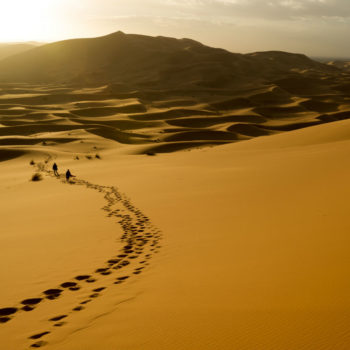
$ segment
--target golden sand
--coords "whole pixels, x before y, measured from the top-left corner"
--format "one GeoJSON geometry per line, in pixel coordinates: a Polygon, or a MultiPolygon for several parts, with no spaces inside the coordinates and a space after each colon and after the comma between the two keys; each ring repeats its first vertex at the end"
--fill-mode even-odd
{"type": "MultiPolygon", "coordinates": [[[[276,77],[268,83],[259,81],[221,88],[212,86],[178,89],[155,88],[133,89],[112,84],[84,88],[61,85],[8,84],[0,86],[0,186],[1,196],[0,265],[0,349],[17,350],[42,347],[54,350],[153,350],[157,349],[226,350],[344,350],[350,347],[348,327],[350,319],[348,271],[349,267],[349,195],[350,107],[348,78],[347,74],[305,72],[304,67],[295,65],[298,76],[276,77]],[[68,183],[64,175],[68,168],[76,176],[68,183]],[[51,165],[58,163],[59,177],[54,176],[51,165]],[[42,181],[30,181],[34,175],[42,181]]],[[[252,54],[261,70],[270,57],[279,62],[281,54],[252,54]]]]}

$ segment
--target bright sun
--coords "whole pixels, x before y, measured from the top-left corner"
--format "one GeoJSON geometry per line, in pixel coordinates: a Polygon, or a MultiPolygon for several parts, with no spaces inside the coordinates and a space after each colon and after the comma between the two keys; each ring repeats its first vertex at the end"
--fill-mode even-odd
{"type": "Polygon", "coordinates": [[[19,41],[42,40],[48,39],[50,35],[54,35],[55,22],[56,22],[59,10],[64,0],[0,0],[0,42],[19,41]]]}

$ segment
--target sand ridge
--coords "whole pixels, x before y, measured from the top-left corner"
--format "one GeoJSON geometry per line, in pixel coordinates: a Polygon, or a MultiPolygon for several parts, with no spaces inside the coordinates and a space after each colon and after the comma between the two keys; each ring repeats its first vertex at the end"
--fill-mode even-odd
{"type": "Polygon", "coordinates": [[[192,90],[190,100],[186,98],[186,91],[149,90],[145,88],[137,90],[118,92],[105,86],[81,89],[57,86],[45,87],[40,85],[16,84],[8,84],[4,86],[0,101],[0,152],[4,160],[27,151],[30,147],[41,144],[50,145],[50,151],[59,151],[64,144],[71,147],[73,157],[87,155],[91,150],[79,146],[79,152],[74,152],[74,144],[85,141],[78,136],[89,134],[95,145],[100,150],[128,145],[133,147],[124,148],[127,153],[138,153],[153,154],[240,141],[348,118],[350,117],[350,102],[347,92],[338,89],[347,81],[347,77],[338,77],[331,81],[322,79],[322,75],[313,82],[301,76],[275,81],[274,83],[243,87],[236,91],[222,89],[192,90]],[[308,86],[314,92],[308,91],[308,86]]]}

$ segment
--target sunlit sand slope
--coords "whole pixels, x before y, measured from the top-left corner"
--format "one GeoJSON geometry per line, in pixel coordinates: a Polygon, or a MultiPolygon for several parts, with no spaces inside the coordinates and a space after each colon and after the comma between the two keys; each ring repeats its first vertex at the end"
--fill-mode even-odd
{"type": "MultiPolygon", "coordinates": [[[[69,220],[77,225],[80,219],[88,227],[95,223],[103,224],[88,246],[107,231],[109,219],[121,232],[116,231],[116,246],[105,247],[95,254],[94,264],[81,258],[62,262],[58,275],[56,269],[38,281],[38,288],[30,284],[16,290],[13,296],[2,290],[0,337],[4,348],[11,350],[26,349],[31,346],[52,349],[80,350],[121,348],[126,349],[272,349],[311,350],[328,349],[343,350],[350,346],[348,326],[350,320],[349,285],[347,275],[349,265],[348,252],[349,241],[348,208],[350,166],[347,161],[350,149],[350,121],[338,121],[281,134],[213,148],[147,157],[140,155],[128,157],[113,150],[106,151],[100,163],[58,158],[60,167],[71,167],[80,176],[73,185],[62,183],[50,174],[37,184],[25,181],[34,169],[27,164],[28,156],[1,163],[4,171],[16,173],[14,179],[3,178],[2,182],[8,189],[8,217],[12,210],[10,194],[18,193],[35,211],[35,204],[48,215],[39,202],[50,188],[56,193],[62,186],[60,198],[68,201],[96,194],[96,212],[103,216],[86,215],[72,206],[71,210],[77,220],[69,220]],[[29,198],[25,195],[29,191],[38,191],[37,195],[29,198]],[[105,211],[98,210],[104,200],[105,211]],[[162,229],[162,236],[153,224],[162,229]]],[[[23,269],[13,261],[6,285],[17,283],[23,269]]],[[[30,258],[31,249],[27,249],[26,270],[37,265],[38,273],[47,269],[45,260],[42,267],[30,258]]],[[[48,222],[37,220],[33,224],[38,232],[50,228],[48,222]]],[[[93,203],[81,199],[80,206],[92,212],[93,203]]],[[[62,236],[60,242],[72,242],[80,238],[72,232],[72,237],[62,236]]],[[[53,258],[61,255],[60,250],[48,247],[53,258]]],[[[80,255],[80,248],[76,246],[71,250],[80,255]]],[[[21,205],[18,215],[25,216],[21,205]]],[[[56,222],[57,229],[64,224],[56,222]]]]}
{"type": "MultiPolygon", "coordinates": [[[[126,161],[120,161],[119,185],[133,197],[137,197],[153,219],[166,233],[160,258],[153,270],[139,285],[144,292],[135,299],[117,307],[111,314],[92,322],[90,326],[52,348],[83,349],[99,345],[105,348],[144,349],[286,349],[296,350],[344,349],[350,346],[350,338],[347,330],[350,319],[349,284],[347,280],[349,235],[348,208],[350,166],[346,163],[350,149],[350,124],[346,121],[304,129],[286,134],[195,152],[126,161]]],[[[103,172],[97,170],[93,178],[101,177],[103,172]]]]}
{"type": "Polygon", "coordinates": [[[11,56],[27,51],[39,45],[39,43],[0,43],[0,60],[4,59],[11,56]]]}
{"type": "Polygon", "coordinates": [[[40,348],[55,350],[153,350],[157,349],[230,350],[347,350],[350,346],[348,326],[350,321],[349,246],[349,210],[350,96],[350,76],[346,71],[312,61],[305,56],[280,52],[264,52],[242,55],[208,47],[188,39],[152,38],[119,32],[102,38],[75,40],[46,45],[0,62],[0,186],[1,192],[0,269],[0,347],[9,350],[40,348]],[[63,174],[68,168],[76,177],[67,182],[63,174]],[[55,176],[52,170],[55,161],[60,175],[55,176]]]}

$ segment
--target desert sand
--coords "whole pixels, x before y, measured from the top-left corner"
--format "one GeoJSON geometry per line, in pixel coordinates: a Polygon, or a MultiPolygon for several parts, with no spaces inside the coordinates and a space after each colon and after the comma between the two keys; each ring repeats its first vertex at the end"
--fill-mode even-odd
{"type": "Polygon", "coordinates": [[[2,163],[2,191],[7,195],[1,209],[7,230],[1,232],[3,266],[8,266],[1,276],[4,283],[1,293],[2,307],[20,307],[20,301],[42,297],[31,312],[18,310],[0,329],[3,346],[8,349],[25,349],[32,344],[45,345],[53,349],[107,349],[114,348],[137,349],[187,349],[257,349],[345,349],[350,341],[347,330],[349,321],[348,244],[348,181],[350,169],[346,161],[350,146],[350,125],[347,120],[215,148],[161,155],[154,157],[121,155],[112,150],[103,154],[103,167],[89,160],[78,162],[61,157],[59,164],[75,170],[79,177],[106,187],[98,188],[66,184],[48,175],[39,183],[28,182],[31,173],[27,156],[2,163]],[[153,237],[135,259],[127,259],[131,264],[118,269],[111,268],[108,276],[93,271],[108,268],[107,259],[117,259],[124,248],[119,239],[122,233],[113,213],[116,208],[131,213],[121,202],[111,204],[108,217],[102,212],[104,191],[115,185],[152,219],[152,226],[146,228],[155,236],[156,246],[148,247],[153,237]],[[63,290],[56,298],[46,300],[43,291],[56,288],[63,290]],[[81,289],[71,291],[59,286],[65,282],[77,283],[81,289]],[[88,283],[73,278],[80,275],[87,275],[95,281],[88,283]],[[113,284],[121,277],[130,277],[121,283],[113,284]],[[20,220],[9,221],[16,213],[20,220]],[[38,340],[29,338],[45,334],[38,340]],[[13,237],[15,231],[23,238],[13,237]]]}
{"type": "MultiPolygon", "coordinates": [[[[238,56],[239,62],[255,62],[262,69],[274,61],[279,69],[264,70],[269,77],[212,86],[188,84],[177,89],[165,80],[155,83],[155,87],[143,86],[138,76],[133,86],[115,83],[78,85],[40,82],[4,83],[0,86],[0,184],[1,198],[0,263],[0,348],[6,350],[40,348],[56,350],[166,349],[313,350],[346,350],[350,345],[348,326],[350,321],[349,246],[349,199],[350,105],[348,73],[310,61],[299,55],[271,52],[238,56]],[[63,175],[68,168],[76,176],[68,183],[63,175]],[[60,176],[53,175],[52,166],[56,161],[60,176]],[[31,181],[35,173],[41,181],[31,181]]],[[[198,45],[187,41],[179,42],[187,50],[199,50],[198,45]]]]}

